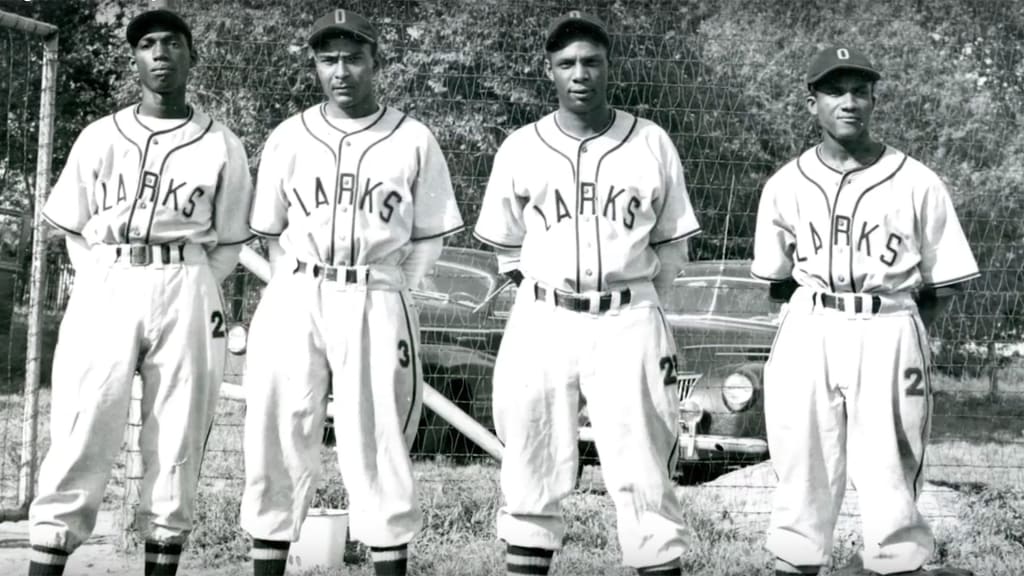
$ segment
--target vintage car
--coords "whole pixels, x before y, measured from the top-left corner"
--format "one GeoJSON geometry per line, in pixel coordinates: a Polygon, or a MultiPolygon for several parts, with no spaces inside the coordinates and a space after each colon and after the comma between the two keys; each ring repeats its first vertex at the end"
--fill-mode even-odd
{"type": "MultiPolygon", "coordinates": [[[[688,263],[675,281],[672,293],[663,305],[677,344],[681,423],[684,431],[680,439],[680,472],[696,464],[744,464],[768,458],[762,408],[762,368],[775,333],[779,308],[767,299],[767,285],[749,276],[749,261],[704,261],[688,263]]],[[[517,287],[498,274],[492,252],[447,246],[440,259],[412,295],[419,310],[422,358],[425,381],[487,428],[493,430],[491,411],[491,373],[517,287]]],[[[482,451],[431,411],[426,408],[412,453],[424,455],[473,456],[482,451]]],[[[590,433],[584,400],[580,416],[581,463],[593,461],[597,456],[590,433]]],[[[231,340],[231,350],[244,353],[244,327],[239,327],[231,340]]],[[[241,356],[235,356],[235,371],[240,369],[241,356]]]]}

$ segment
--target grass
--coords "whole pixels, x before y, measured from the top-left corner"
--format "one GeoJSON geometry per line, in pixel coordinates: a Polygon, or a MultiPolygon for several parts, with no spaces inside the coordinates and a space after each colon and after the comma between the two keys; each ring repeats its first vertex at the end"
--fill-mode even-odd
{"type": "MultiPolygon", "coordinates": [[[[974,570],[978,576],[1006,576],[1024,574],[1024,437],[1024,395],[1008,386],[996,402],[984,396],[960,393],[956,382],[938,379],[932,440],[927,456],[926,478],[943,490],[953,490],[959,496],[948,512],[950,519],[936,528],[939,546],[933,561],[974,570]]],[[[494,517],[501,502],[497,466],[485,458],[466,465],[440,459],[416,461],[415,467],[425,527],[412,544],[411,574],[468,576],[503,573],[503,544],[495,538],[494,517]]],[[[210,439],[197,506],[197,523],[185,555],[183,572],[213,576],[250,575],[247,535],[239,528],[238,513],[242,471],[241,442],[244,407],[238,402],[222,401],[217,425],[210,439]]],[[[678,487],[684,507],[689,546],[683,558],[685,574],[725,576],[769,573],[771,558],[763,548],[765,513],[745,514],[735,506],[734,496],[757,493],[757,485],[725,486],[715,483],[678,487]]],[[[586,467],[580,488],[563,503],[568,529],[564,550],[556,556],[553,573],[565,576],[632,574],[619,566],[620,552],[615,529],[615,512],[601,482],[599,467],[586,467]]],[[[9,495],[16,484],[21,418],[20,396],[0,396],[0,434],[3,441],[0,494],[9,495]]],[[[331,449],[322,449],[323,475],[313,505],[346,506],[347,498],[331,449]]],[[[345,569],[315,570],[307,574],[369,576],[373,573],[365,547],[349,542],[345,569]]],[[[125,492],[124,458],[118,460],[103,506],[116,512],[121,509],[125,492]]],[[[834,559],[837,565],[846,562],[861,544],[856,529],[838,535],[834,559]]],[[[45,451],[48,419],[40,419],[41,451],[45,451]]],[[[40,397],[41,414],[48,414],[49,394],[45,389],[40,397]]],[[[136,551],[130,538],[125,549],[136,551]]]]}

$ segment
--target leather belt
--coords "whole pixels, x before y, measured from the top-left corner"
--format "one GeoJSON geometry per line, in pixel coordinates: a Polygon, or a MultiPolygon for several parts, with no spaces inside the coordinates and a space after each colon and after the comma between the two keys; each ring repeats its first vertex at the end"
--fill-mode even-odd
{"type": "Polygon", "coordinates": [[[128,263],[132,266],[146,266],[154,263],[167,264],[185,261],[185,244],[162,244],[160,245],[139,245],[119,246],[115,247],[115,261],[128,263]]]}
{"type": "MultiPolygon", "coordinates": [[[[552,294],[552,300],[556,306],[577,312],[589,312],[591,308],[591,302],[594,297],[598,299],[597,311],[601,313],[609,311],[613,304],[613,293],[609,292],[591,296],[571,293],[556,289],[550,289],[534,283],[534,294],[537,301],[547,301],[549,292],[552,294]]],[[[631,300],[631,290],[627,288],[617,292],[620,296],[619,301],[620,307],[629,304],[631,300]]]]}
{"type": "Polygon", "coordinates": [[[824,307],[844,312],[847,312],[847,299],[852,299],[853,303],[853,312],[857,314],[864,313],[869,307],[872,314],[877,314],[881,309],[881,299],[878,295],[856,294],[848,294],[841,297],[833,294],[820,292],[814,294],[814,299],[815,305],[820,305],[824,307]]]}
{"type": "Polygon", "coordinates": [[[318,264],[312,264],[301,261],[297,261],[296,268],[293,273],[309,274],[315,278],[322,277],[325,281],[346,284],[365,284],[369,277],[369,268],[336,267],[318,264]]]}

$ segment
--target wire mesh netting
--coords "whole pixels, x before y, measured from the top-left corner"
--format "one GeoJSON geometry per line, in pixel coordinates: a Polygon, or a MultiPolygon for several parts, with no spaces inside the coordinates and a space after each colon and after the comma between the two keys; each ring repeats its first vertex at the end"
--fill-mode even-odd
{"type": "MultiPolygon", "coordinates": [[[[967,3],[950,0],[928,3],[699,1],[650,2],[460,1],[363,0],[344,6],[372,17],[380,29],[383,60],[377,88],[381,101],[410,113],[431,128],[444,148],[464,221],[474,224],[495,151],[509,133],[553,110],[558,103],[545,71],[541,42],[549,19],[573,7],[593,12],[609,23],[613,33],[610,100],[614,106],[658,123],[670,134],[679,152],[703,233],[689,244],[691,261],[664,306],[678,342],[681,396],[699,405],[698,442],[684,453],[676,472],[683,482],[705,481],[722,495],[715,505],[732,517],[764,522],[773,478],[756,464],[765,460],[761,370],[777,326],[779,309],[766,300],[766,286],[749,278],[755,214],[762,185],[775,170],[819,139],[805,103],[804,73],[812,55],[826,43],[842,42],[863,48],[883,72],[872,129],[880,139],[931,166],[947,184],[982,272],[933,330],[935,409],[926,475],[939,483],[1019,485],[1024,464],[1020,419],[1024,407],[1020,294],[1024,219],[1024,133],[1018,111],[1024,108],[1024,19],[1012,2],[967,3]]],[[[187,8],[201,60],[189,86],[192,101],[234,130],[244,140],[255,175],[264,140],[274,126],[322,98],[303,41],[313,20],[336,5],[322,1],[216,0],[187,8]]],[[[425,381],[491,431],[491,375],[515,290],[499,274],[491,252],[466,233],[449,238],[444,255],[414,294],[420,310],[425,381]]],[[[203,470],[205,494],[238,492],[242,478],[241,438],[244,404],[225,397],[203,470]]],[[[490,463],[485,451],[427,408],[412,450],[418,461],[438,459],[449,467],[490,463]]],[[[264,283],[241,267],[223,286],[234,325],[248,325],[264,283]]],[[[583,432],[581,488],[600,490],[600,457],[583,432]]],[[[21,105],[38,81],[30,81],[24,91],[5,89],[8,119],[26,113],[21,105]]],[[[5,167],[26,160],[17,147],[0,141],[0,189],[5,167]]],[[[245,354],[230,355],[226,382],[244,386],[245,354]]],[[[128,75],[120,82],[116,106],[137,98],[133,79],[128,75]]],[[[928,513],[934,518],[953,517],[957,511],[940,503],[928,513]]],[[[39,73],[7,68],[7,82],[39,73]]],[[[58,313],[69,281],[52,300],[58,313]]],[[[5,393],[5,402],[18,403],[16,387],[5,393]]],[[[328,422],[323,444],[335,441],[328,422]]],[[[927,488],[940,501],[948,491],[927,488]]],[[[17,353],[11,342],[5,348],[8,360],[17,353]]],[[[584,432],[589,424],[584,410],[579,416],[584,432]]],[[[30,49],[19,40],[10,50],[30,49]]],[[[260,241],[250,246],[265,254],[260,241]]]]}

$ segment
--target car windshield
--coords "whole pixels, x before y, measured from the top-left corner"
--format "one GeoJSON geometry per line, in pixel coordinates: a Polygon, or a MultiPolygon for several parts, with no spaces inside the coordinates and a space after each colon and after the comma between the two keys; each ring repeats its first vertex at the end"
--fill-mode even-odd
{"type": "Polygon", "coordinates": [[[491,292],[495,287],[495,279],[489,274],[471,267],[449,262],[438,262],[432,270],[423,279],[422,283],[414,292],[421,298],[451,301],[469,306],[475,306],[481,303],[491,292]]]}
{"type": "Polygon", "coordinates": [[[748,317],[763,317],[772,318],[778,315],[781,305],[768,299],[767,286],[762,282],[738,278],[713,277],[685,278],[676,281],[667,308],[673,312],[685,314],[748,317]]]}

